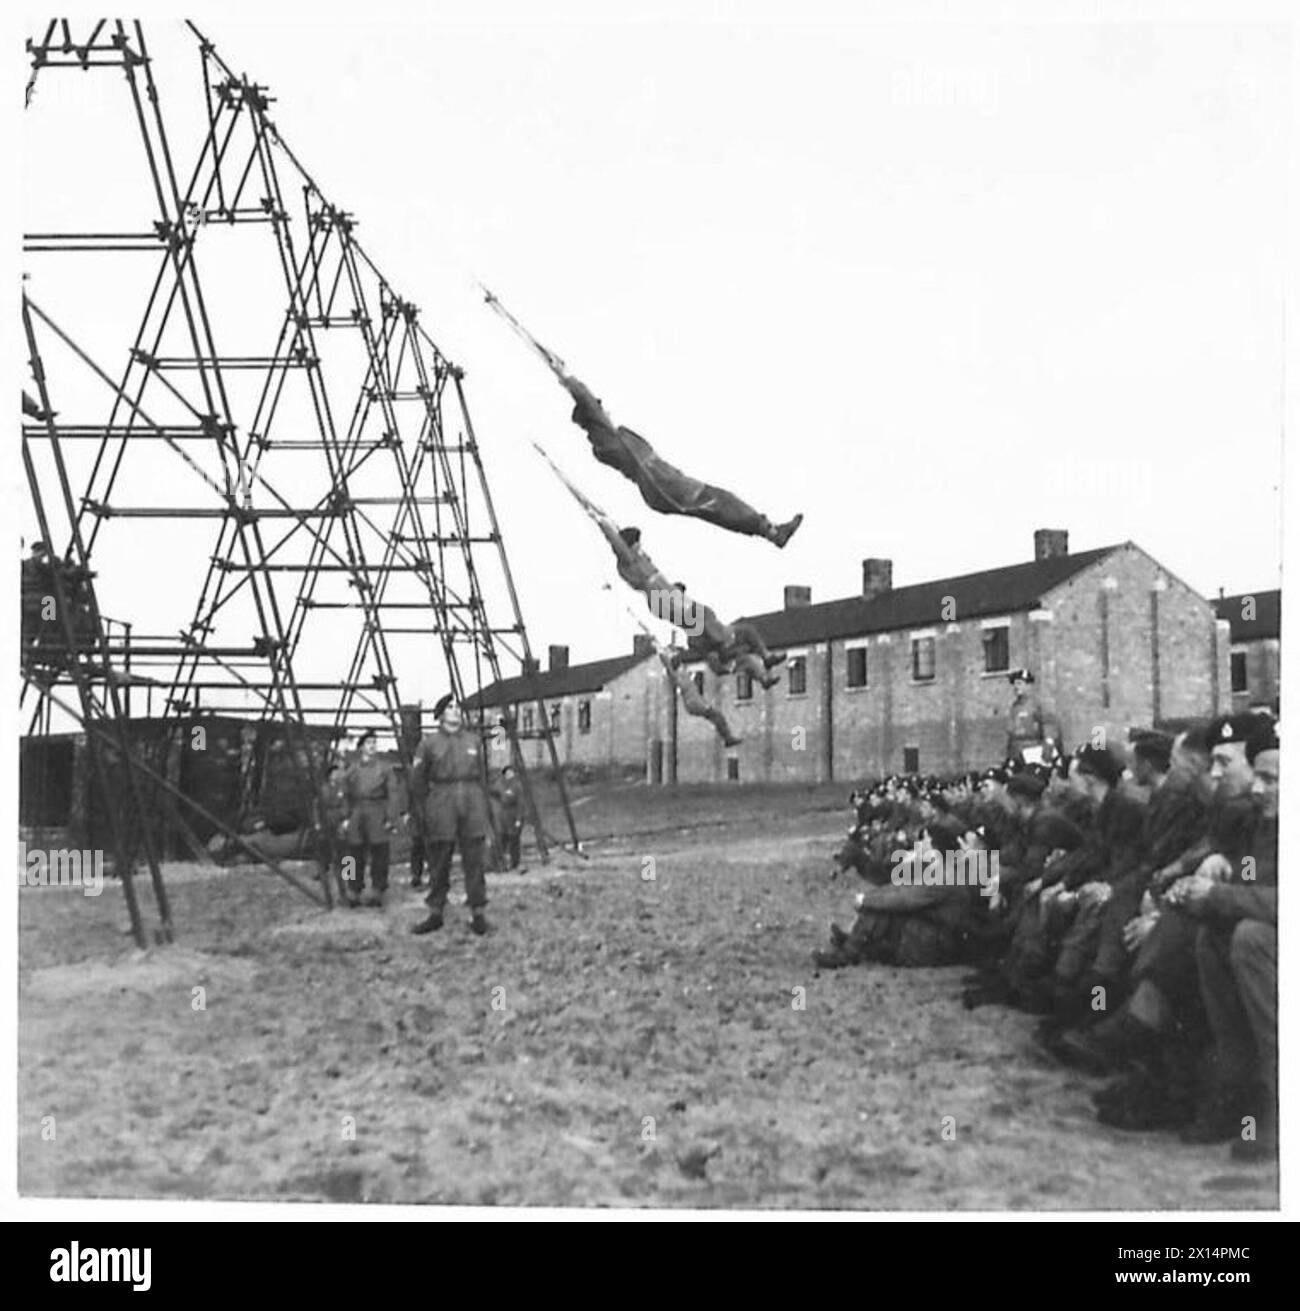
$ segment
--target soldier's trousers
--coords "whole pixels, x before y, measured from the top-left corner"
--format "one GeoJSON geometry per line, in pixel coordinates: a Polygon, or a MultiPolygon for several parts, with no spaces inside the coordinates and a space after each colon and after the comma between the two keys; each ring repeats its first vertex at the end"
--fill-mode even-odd
{"type": "Polygon", "coordinates": [[[426,866],[426,841],[422,834],[416,832],[411,838],[409,861],[410,878],[413,885],[419,884],[423,878],[426,866]]]}
{"type": "Polygon", "coordinates": [[[364,885],[368,860],[372,885],[375,890],[381,892],[387,890],[390,850],[389,843],[349,845],[348,853],[354,865],[350,877],[344,881],[358,892],[364,885]]]}
{"type": "Polygon", "coordinates": [[[521,846],[522,824],[511,824],[503,827],[502,840],[502,856],[504,868],[508,870],[517,868],[521,862],[521,846]]]}
{"type": "Polygon", "coordinates": [[[473,909],[479,909],[487,905],[486,884],[484,873],[484,852],[486,840],[483,836],[455,841],[429,841],[427,845],[430,880],[430,887],[426,902],[432,911],[441,912],[445,906],[449,890],[451,865],[457,845],[459,845],[468,905],[473,909]]]}
{"type": "Polygon", "coordinates": [[[1114,884],[1112,898],[1103,908],[1100,933],[1093,965],[1093,974],[1113,984],[1125,979],[1129,971],[1130,957],[1123,940],[1123,932],[1128,922],[1138,915],[1143,894],[1149,878],[1145,870],[1121,879],[1114,884]]]}
{"type": "Polygon", "coordinates": [[[1262,921],[1243,920],[1228,928],[1201,927],[1196,937],[1195,953],[1202,998],[1214,1039],[1216,1075],[1221,1087],[1244,1084],[1255,1077],[1273,1098],[1277,1091],[1277,928],[1262,921]]]}

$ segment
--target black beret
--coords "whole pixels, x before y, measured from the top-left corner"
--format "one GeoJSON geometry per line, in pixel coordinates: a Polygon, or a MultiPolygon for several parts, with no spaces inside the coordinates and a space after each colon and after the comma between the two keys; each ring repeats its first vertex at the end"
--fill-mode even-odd
{"type": "Polygon", "coordinates": [[[434,705],[432,710],[432,714],[435,719],[439,718],[452,702],[454,698],[454,694],[449,692],[439,699],[434,705]]]}
{"type": "Polygon", "coordinates": [[[1149,731],[1136,736],[1133,742],[1132,747],[1135,756],[1143,758],[1162,771],[1168,769],[1171,757],[1173,741],[1169,735],[1158,731],[1149,731]]]}
{"type": "Polygon", "coordinates": [[[1028,772],[1022,772],[1013,775],[1007,782],[1007,790],[1010,794],[1023,797],[1029,800],[1038,800],[1042,795],[1045,789],[1045,782],[1034,773],[1028,772]]]}
{"type": "Polygon", "coordinates": [[[1276,726],[1272,721],[1263,716],[1257,716],[1262,722],[1256,728],[1247,742],[1246,753],[1248,761],[1253,764],[1260,753],[1271,750],[1278,750],[1280,746],[1276,731],[1276,726]]]}
{"type": "Polygon", "coordinates": [[[935,820],[927,826],[933,847],[939,852],[952,852],[958,850],[960,840],[964,835],[965,827],[955,819],[944,817],[935,820]]]}
{"type": "Polygon", "coordinates": [[[1088,745],[1079,749],[1076,756],[1080,772],[1097,778],[1112,786],[1120,780],[1124,767],[1108,749],[1088,745]]]}
{"type": "Polygon", "coordinates": [[[1248,741],[1261,725],[1271,723],[1267,716],[1250,713],[1222,715],[1210,722],[1207,732],[1211,749],[1221,745],[1248,741]]]}
{"type": "Polygon", "coordinates": [[[1010,671],[1008,675],[1008,681],[1013,684],[1020,680],[1030,684],[1035,682],[1034,676],[1029,670],[1022,668],[1010,671]]]}

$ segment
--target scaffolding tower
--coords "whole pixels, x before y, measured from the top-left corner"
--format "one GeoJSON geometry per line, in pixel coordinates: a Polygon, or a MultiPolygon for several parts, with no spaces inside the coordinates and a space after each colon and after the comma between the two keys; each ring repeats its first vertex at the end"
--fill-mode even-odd
{"type": "MultiPolygon", "coordinates": [[[[53,556],[92,598],[87,621],[47,634],[39,659],[24,652],[24,693],[37,699],[31,726],[48,726],[51,704],[67,709],[86,726],[90,752],[110,740],[126,752],[124,691],[145,686],[162,711],[152,755],[135,761],[155,786],[120,797],[141,836],[151,831],[144,813],[198,714],[238,715],[282,726],[300,763],[303,803],[313,814],[323,777],[322,735],[332,746],[364,726],[392,743],[409,770],[420,729],[400,691],[436,663],[458,702],[502,677],[503,659],[536,671],[462,378],[426,330],[415,304],[400,295],[359,244],[354,216],[332,205],[278,132],[267,88],[234,71],[193,24],[186,23],[199,63],[187,157],[169,129],[142,23],[103,19],[80,26],[64,18],[29,40],[28,143],[40,151],[39,121],[55,70],[115,70],[122,75],[150,213],[110,229],[74,189],[82,161],[60,158],[60,175],[72,183],[59,230],[26,232],[23,310],[35,404],[24,401],[23,456],[40,530],[53,556]],[[125,626],[105,622],[93,597],[106,581],[123,586],[123,570],[132,573],[130,598],[112,607],[125,626]],[[61,269],[62,306],[44,303],[50,268],[61,269]],[[181,605],[184,620],[169,629],[148,620],[181,605]],[[60,683],[76,688],[80,711],[57,697],[60,683]],[[123,303],[133,316],[106,327],[123,303]],[[93,344],[78,329],[84,310],[93,344]]],[[[549,846],[511,714],[477,727],[496,747],[484,757],[515,765],[541,857],[549,846]]],[[[573,847],[579,842],[553,737],[546,735],[573,847]]]]}

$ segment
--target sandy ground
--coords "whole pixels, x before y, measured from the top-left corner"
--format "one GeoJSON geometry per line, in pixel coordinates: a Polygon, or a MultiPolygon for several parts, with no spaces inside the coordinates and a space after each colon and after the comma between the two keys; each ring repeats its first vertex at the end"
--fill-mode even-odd
{"type": "Polygon", "coordinates": [[[411,937],[421,906],[400,868],[386,909],[321,912],[271,875],[252,869],[168,871],[178,936],[174,946],[135,952],[116,885],[95,900],[65,889],[24,889],[20,895],[20,1190],[27,1195],[403,1202],[505,1205],[885,1209],[1274,1209],[1276,1174],[1232,1165],[1225,1147],[1187,1148],[1165,1134],[1123,1134],[1097,1125],[1088,1096],[1096,1082],[1055,1067],[1031,1043],[1034,1019],[994,1007],[966,1014],[958,1001],[960,970],[852,969],[815,976],[808,956],[833,916],[850,919],[852,884],[827,880],[829,854],[846,823],[843,789],[656,791],[633,788],[585,794],[577,811],[590,859],[561,854],[550,866],[490,880],[492,936],[475,939],[459,905],[440,934],[411,937]]]}

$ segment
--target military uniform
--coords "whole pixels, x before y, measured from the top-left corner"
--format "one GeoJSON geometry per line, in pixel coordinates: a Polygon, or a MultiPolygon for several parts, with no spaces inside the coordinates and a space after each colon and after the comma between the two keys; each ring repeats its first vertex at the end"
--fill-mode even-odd
{"type": "MultiPolygon", "coordinates": [[[[596,459],[634,481],[647,505],[661,513],[693,516],[733,532],[776,540],[781,533],[765,516],[731,492],[690,477],[660,457],[648,441],[628,428],[615,426],[597,398],[578,380],[567,376],[561,380],[575,401],[572,420],[585,431],[596,459]]],[[[795,524],[793,520],[784,535],[787,539],[795,524]]]]}
{"type": "Polygon", "coordinates": [[[1215,885],[1207,895],[1195,949],[1202,999],[1213,1038],[1219,1096],[1236,1097],[1236,1110],[1254,1114],[1261,1125],[1260,1139],[1275,1126],[1277,1082],[1277,864],[1278,822],[1274,819],[1260,819],[1249,854],[1255,861],[1254,879],[1249,884],[1235,880],[1215,885]],[[1250,1104],[1252,1082],[1262,1089],[1250,1104]]]}
{"type": "Polygon", "coordinates": [[[520,844],[523,824],[522,811],[522,790],[517,778],[502,779],[494,786],[493,797],[498,809],[503,868],[509,870],[517,868],[521,860],[520,844]]]}
{"type": "Polygon", "coordinates": [[[379,759],[367,763],[358,761],[346,771],[344,787],[347,807],[346,840],[353,863],[352,876],[347,882],[354,897],[364,886],[366,869],[369,860],[372,887],[377,894],[387,889],[391,833],[397,822],[398,791],[391,766],[379,759]]]}
{"type": "Polygon", "coordinates": [[[683,707],[692,716],[706,719],[711,722],[727,747],[738,745],[741,739],[734,734],[721,710],[702,696],[691,677],[685,670],[674,667],[670,657],[660,651],[661,659],[680,695],[683,707]]]}
{"type": "Polygon", "coordinates": [[[332,778],[328,777],[320,784],[317,795],[318,826],[315,832],[315,856],[325,876],[337,876],[340,870],[340,859],[343,847],[342,831],[346,815],[346,801],[342,770],[332,778]]]}
{"type": "Polygon", "coordinates": [[[1017,757],[1024,749],[1043,746],[1047,734],[1045,720],[1040,703],[1032,694],[1014,699],[1008,714],[1006,753],[1007,757],[1017,757]]]}
{"type": "Polygon", "coordinates": [[[442,914],[449,889],[451,862],[459,846],[468,902],[475,913],[487,904],[484,870],[484,849],[490,826],[490,815],[485,790],[483,745],[476,731],[465,729],[452,732],[440,730],[423,740],[415,763],[416,789],[424,798],[423,816],[431,885],[426,900],[432,913],[442,914]]]}

